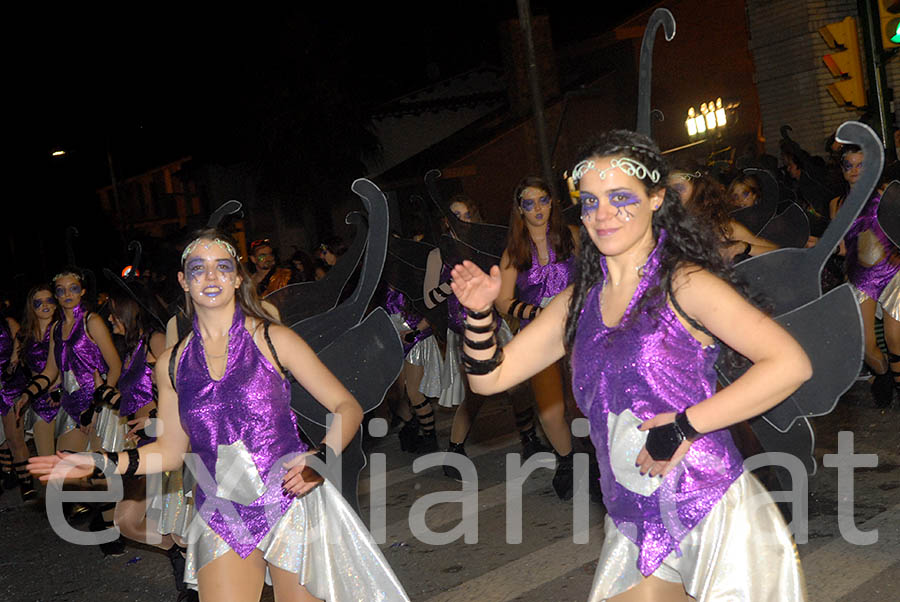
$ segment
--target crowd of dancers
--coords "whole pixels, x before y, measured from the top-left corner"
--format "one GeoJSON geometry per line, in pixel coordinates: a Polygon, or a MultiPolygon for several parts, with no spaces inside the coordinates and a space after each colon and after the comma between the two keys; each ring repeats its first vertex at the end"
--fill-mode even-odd
{"type": "MultiPolygon", "coordinates": [[[[605,538],[589,600],[803,600],[806,589],[789,531],[773,502],[751,515],[746,499],[769,494],[743,466],[729,428],[771,409],[814,375],[804,348],[740,293],[733,264],[781,247],[738,212],[764,206],[762,173],[736,174],[729,183],[709,169],[688,164],[671,168],[655,144],[643,135],[616,129],[585,146],[571,174],[577,203],[554,197],[547,181],[525,176],[513,191],[505,250],[494,267],[446,255],[447,246],[433,245],[412,290],[386,278],[377,302],[390,314],[405,354],[392,409],[402,450],[421,454],[444,450],[461,455],[480,408],[489,396],[505,394],[512,406],[524,457],[552,450],[557,458],[552,487],[562,501],[572,497],[574,444],[569,423],[580,414],[591,423],[589,443],[600,477],[593,479],[607,512],[605,538]],[[713,365],[725,345],[752,361],[752,367],[727,387],[717,388],[713,365]],[[437,435],[434,404],[456,409],[446,445],[437,435]]],[[[295,332],[280,323],[279,308],[262,297],[310,275],[311,260],[298,254],[292,266],[277,266],[271,241],[252,243],[246,268],[235,241],[222,229],[207,229],[191,235],[179,260],[180,299],[160,299],[135,279],[110,283],[101,306],[89,306],[97,292],[83,270],[70,265],[27,292],[21,318],[0,321],[4,488],[18,488],[25,504],[40,498],[43,483],[65,479],[66,488],[96,489],[118,474],[125,484],[121,501],[104,506],[68,505],[67,517],[89,514],[94,532],[116,525],[124,537],[158,547],[172,560],[178,599],[245,600],[258,598],[264,581],[273,585],[278,600],[407,600],[406,593],[356,513],[331,484],[317,475],[317,462],[337,458],[360,429],[364,413],[352,394],[295,332]],[[306,441],[289,404],[293,380],[336,417],[322,441],[306,441]],[[167,314],[159,300],[180,307],[182,329],[167,314]]],[[[860,305],[875,403],[887,407],[900,382],[900,251],[877,221],[883,182],[866,204],[837,253],[841,260],[827,277],[852,283],[860,305]],[[876,315],[884,324],[885,353],[875,335],[876,315]]],[[[838,151],[848,193],[867,159],[857,146],[838,151]]],[[[463,223],[479,222],[478,203],[459,195],[447,202],[448,215],[463,223]]],[[[834,217],[847,193],[827,204],[794,196],[820,225],[834,217]]],[[[334,241],[320,248],[322,277],[347,248],[334,241]]],[[[122,539],[100,544],[104,555],[121,554],[122,539]]],[[[804,233],[803,245],[815,245],[822,229],[804,233]]],[[[783,158],[797,169],[798,151],[789,147],[783,158]]],[[[460,471],[446,465],[446,476],[461,480],[460,471]]]]}

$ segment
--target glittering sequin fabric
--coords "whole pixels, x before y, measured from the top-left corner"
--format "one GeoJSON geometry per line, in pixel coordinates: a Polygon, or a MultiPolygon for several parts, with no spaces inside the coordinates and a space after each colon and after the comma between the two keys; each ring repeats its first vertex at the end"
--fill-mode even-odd
{"type": "Polygon", "coordinates": [[[124,417],[132,414],[153,400],[152,368],[147,362],[147,341],[142,337],[126,362],[118,382],[118,389],[122,397],[119,408],[119,414],[124,417]]]}
{"type": "MultiPolygon", "coordinates": [[[[547,265],[540,265],[536,246],[532,244],[532,261],[530,269],[519,273],[516,280],[516,289],[517,297],[520,301],[541,307],[545,307],[553,297],[565,289],[570,283],[575,271],[575,257],[571,256],[564,260],[558,262],[552,245],[548,243],[547,247],[549,259],[547,265]]],[[[530,320],[520,320],[521,327],[527,325],[530,320]]]]}
{"type": "Polygon", "coordinates": [[[15,402],[21,389],[16,390],[12,383],[7,382],[6,375],[7,366],[10,361],[13,349],[13,339],[6,320],[0,320],[0,376],[3,380],[0,383],[0,415],[6,415],[9,410],[15,402]]]}
{"type": "Polygon", "coordinates": [[[662,232],[656,249],[651,253],[636,291],[619,325],[608,328],[603,321],[600,305],[601,282],[589,291],[579,322],[573,352],[573,389],[578,406],[590,421],[592,438],[601,470],[601,486],[607,511],[621,533],[639,547],[638,568],[642,575],[651,575],[680,542],[708,513],[742,472],[742,460],[727,430],[710,433],[694,443],[680,465],[664,479],[640,475],[634,464],[648,433],[636,429],[641,422],[663,412],[678,412],[711,396],[715,390],[714,364],[719,350],[713,347],[704,348],[683,327],[667,303],[654,304],[640,312],[635,311],[636,304],[659,280],[660,249],[666,235],[662,232]]]}
{"type": "MultiPolygon", "coordinates": [[[[389,287],[385,295],[385,309],[389,315],[399,315],[408,328],[413,329],[422,321],[423,317],[414,311],[403,293],[393,288],[389,287]]],[[[415,345],[415,344],[433,334],[431,327],[429,326],[417,334],[412,342],[401,339],[405,357],[415,345]]]]}
{"type": "Polygon", "coordinates": [[[281,482],[286,471],[283,462],[308,448],[299,439],[296,420],[290,409],[290,386],[261,353],[244,325],[244,314],[237,306],[229,333],[227,362],[223,377],[216,381],[210,376],[196,319],[193,328],[193,335],[186,345],[178,366],[176,382],[182,424],[190,440],[192,455],[185,460],[197,479],[196,512],[240,557],[247,557],[290,506],[292,499],[282,492],[281,482]]]}
{"type": "Polygon", "coordinates": [[[54,352],[61,379],[61,406],[72,418],[77,419],[91,404],[95,387],[94,372],[104,375],[108,372],[108,367],[98,346],[89,338],[86,328],[87,315],[83,307],[79,305],[73,311],[74,326],[68,337],[64,339],[62,335],[63,323],[59,321],[54,328],[54,352]]]}
{"type": "Polygon", "coordinates": [[[873,299],[878,299],[890,281],[900,270],[900,265],[893,264],[890,260],[891,254],[898,251],[884,233],[877,221],[877,213],[881,198],[877,196],[870,199],[845,236],[847,251],[845,264],[849,281],[857,288],[873,299]]]}
{"type": "MultiPolygon", "coordinates": [[[[23,362],[19,364],[17,371],[21,373],[22,387],[26,386],[31,377],[42,372],[45,366],[49,355],[50,335],[50,326],[45,331],[42,340],[32,340],[27,346],[23,354],[23,362]]],[[[46,393],[34,399],[31,405],[32,410],[43,420],[48,423],[55,418],[59,410],[59,406],[51,404],[50,393],[46,393]]]]}

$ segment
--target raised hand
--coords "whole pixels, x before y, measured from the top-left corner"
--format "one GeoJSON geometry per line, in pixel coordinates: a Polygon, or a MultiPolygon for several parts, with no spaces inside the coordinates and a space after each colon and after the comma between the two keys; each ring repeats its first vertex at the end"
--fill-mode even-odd
{"type": "Polygon", "coordinates": [[[492,266],[489,274],[487,274],[473,262],[466,260],[461,264],[456,265],[451,272],[452,279],[451,287],[458,300],[465,308],[476,311],[483,311],[492,307],[499,294],[501,286],[500,268],[496,265],[492,266]]]}
{"type": "Polygon", "coordinates": [[[88,453],[72,453],[60,451],[51,456],[39,456],[28,458],[27,470],[33,475],[38,477],[41,482],[45,483],[51,480],[76,479],[87,477],[93,473],[95,466],[94,458],[88,453]]]}

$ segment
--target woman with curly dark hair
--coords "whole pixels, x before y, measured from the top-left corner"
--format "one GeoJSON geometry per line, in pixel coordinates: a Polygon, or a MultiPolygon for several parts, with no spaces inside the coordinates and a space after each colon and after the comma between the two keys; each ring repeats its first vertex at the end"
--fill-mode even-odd
{"type": "Polygon", "coordinates": [[[788,528],[764,487],[747,471],[726,427],[772,408],[811,376],[809,358],[789,334],[737,292],[713,231],[685,211],[676,194],[666,187],[668,168],[656,144],[640,134],[618,130],[608,132],[584,149],[573,172],[580,194],[582,213],[582,249],[574,284],[558,295],[533,322],[500,352],[492,340],[489,311],[502,286],[499,267],[486,274],[470,262],[453,268],[453,290],[468,312],[464,352],[472,389],[487,394],[508,388],[568,355],[571,363],[576,401],[589,422],[600,468],[606,517],[605,539],[589,600],[686,600],[691,599],[804,600],[805,586],[788,528]],[[717,392],[714,364],[720,351],[720,341],[753,361],[751,368],[730,385],[717,392]]]}

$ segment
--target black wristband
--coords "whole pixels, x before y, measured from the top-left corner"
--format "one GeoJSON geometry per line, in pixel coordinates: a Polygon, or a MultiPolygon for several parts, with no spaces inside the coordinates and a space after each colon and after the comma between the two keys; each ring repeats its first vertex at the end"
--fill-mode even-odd
{"type": "Polygon", "coordinates": [[[674,422],[663,425],[652,427],[649,431],[645,446],[652,459],[656,461],[666,461],[670,459],[685,438],[678,426],[674,422]]]}
{"type": "Polygon", "coordinates": [[[467,374],[478,375],[485,375],[495,370],[504,359],[503,349],[497,345],[495,352],[491,358],[484,360],[480,360],[473,358],[466,353],[464,348],[461,353],[464,370],[467,374]]]}
{"type": "Polygon", "coordinates": [[[495,334],[490,337],[482,341],[474,341],[468,337],[464,337],[464,341],[465,345],[474,350],[486,350],[491,348],[497,344],[495,334]]]}
{"type": "Polygon", "coordinates": [[[690,423],[689,419],[686,415],[686,411],[682,411],[675,416],[675,423],[681,432],[685,439],[693,442],[694,441],[702,436],[690,423]]]}
{"type": "Polygon", "coordinates": [[[404,337],[405,342],[410,343],[414,342],[416,337],[422,332],[415,328],[407,333],[404,337]]]}
{"type": "Polygon", "coordinates": [[[528,320],[534,320],[537,316],[540,310],[539,306],[534,305],[530,305],[531,310],[529,314],[528,320]]]}
{"type": "Polygon", "coordinates": [[[136,473],[139,466],[140,460],[139,450],[134,448],[126,450],[128,457],[128,465],[123,475],[127,477],[134,476],[136,473]]]}
{"type": "Polygon", "coordinates": [[[484,325],[475,325],[471,324],[467,319],[464,324],[465,328],[470,331],[477,334],[481,334],[493,332],[495,329],[495,324],[493,320],[489,323],[484,325]]]}
{"type": "Polygon", "coordinates": [[[468,309],[465,310],[467,316],[476,319],[484,319],[490,317],[492,314],[492,308],[489,307],[485,312],[479,312],[474,310],[468,309]]]}

